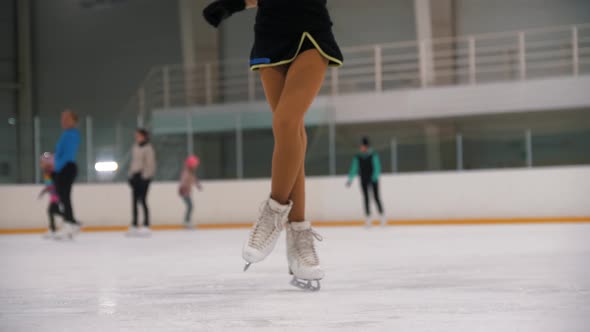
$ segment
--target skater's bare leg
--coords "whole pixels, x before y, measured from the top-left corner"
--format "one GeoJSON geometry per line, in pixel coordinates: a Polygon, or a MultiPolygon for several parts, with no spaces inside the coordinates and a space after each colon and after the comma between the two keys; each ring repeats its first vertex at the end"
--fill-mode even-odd
{"type": "MultiPolygon", "coordinates": [[[[274,113],[280,99],[285,83],[288,66],[278,66],[276,67],[261,68],[260,72],[266,98],[273,113],[274,113]]],[[[305,179],[304,160],[303,160],[292,191],[291,191],[289,199],[294,203],[289,216],[289,221],[301,221],[305,220],[305,179]]],[[[303,142],[303,153],[305,154],[307,146],[307,136],[304,124],[300,125],[300,135],[303,142]]]]}
{"type": "Polygon", "coordinates": [[[304,115],[319,92],[325,76],[328,62],[317,50],[313,49],[301,53],[290,66],[286,74],[284,86],[277,105],[274,109],[273,120],[273,132],[275,140],[272,168],[272,180],[271,197],[276,201],[282,204],[286,204],[291,196],[301,171],[305,156],[305,147],[306,141],[305,136],[301,134],[301,129],[304,125],[304,115]]]}

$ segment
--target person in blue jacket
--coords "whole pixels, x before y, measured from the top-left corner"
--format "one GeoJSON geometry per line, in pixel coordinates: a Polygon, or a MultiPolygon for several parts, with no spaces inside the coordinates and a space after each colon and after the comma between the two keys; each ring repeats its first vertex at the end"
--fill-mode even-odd
{"type": "Polygon", "coordinates": [[[72,187],[77,176],[78,169],[77,168],[76,159],[81,140],[79,131],[76,127],[78,122],[78,115],[69,109],[61,113],[61,124],[63,131],[61,136],[57,144],[54,157],[55,161],[56,187],[59,198],[63,208],[64,225],[56,235],[57,238],[72,238],[79,229],[79,225],[74,217],[71,199],[71,195],[72,187]]]}
{"type": "Polygon", "coordinates": [[[356,176],[359,175],[361,180],[361,188],[364,199],[364,203],[366,219],[366,226],[370,227],[372,222],[371,217],[371,212],[369,196],[369,189],[371,188],[373,192],[373,198],[376,202],[379,213],[381,217],[381,225],[384,226],[387,222],[384,213],[379,192],[379,179],[381,172],[381,163],[378,155],[370,146],[369,137],[363,137],[361,140],[360,152],[353,158],[348,178],[347,187],[349,187],[356,176]]]}

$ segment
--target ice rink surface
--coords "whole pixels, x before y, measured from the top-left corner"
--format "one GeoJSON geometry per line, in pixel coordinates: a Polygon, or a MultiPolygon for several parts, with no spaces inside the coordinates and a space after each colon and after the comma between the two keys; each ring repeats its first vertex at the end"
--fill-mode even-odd
{"type": "Polygon", "coordinates": [[[548,225],[410,227],[363,228],[319,228],[325,240],[319,246],[320,257],[327,274],[319,293],[306,293],[290,286],[286,263],[284,236],[275,251],[266,261],[252,266],[247,273],[242,272],[241,246],[248,230],[193,231],[155,232],[150,239],[129,239],[118,233],[83,233],[73,242],[55,242],[41,239],[39,235],[0,236],[0,331],[325,331],[532,331],[590,331],[590,224],[554,224],[548,225]]]}

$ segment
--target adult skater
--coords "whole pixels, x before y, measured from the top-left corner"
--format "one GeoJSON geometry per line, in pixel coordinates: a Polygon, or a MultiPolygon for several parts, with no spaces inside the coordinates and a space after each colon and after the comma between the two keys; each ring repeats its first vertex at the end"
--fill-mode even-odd
{"type": "Polygon", "coordinates": [[[76,158],[81,140],[79,131],[76,127],[78,122],[78,115],[69,109],[61,113],[61,124],[63,132],[57,144],[54,156],[55,162],[55,173],[56,187],[63,209],[64,226],[55,234],[58,239],[72,238],[79,230],[80,225],[75,221],[71,198],[71,193],[74,182],[77,176],[77,169],[76,158]]]}
{"type": "Polygon", "coordinates": [[[147,197],[150,183],[156,172],[156,163],[154,150],[149,140],[149,134],[147,130],[141,128],[136,130],[135,135],[135,143],[132,148],[132,157],[128,173],[129,179],[128,181],[132,190],[132,224],[129,229],[127,235],[132,236],[149,236],[151,233],[150,229],[149,210],[147,201],[147,197]],[[144,219],[143,227],[138,228],[138,204],[142,204],[144,219]]]}
{"type": "Polygon", "coordinates": [[[53,154],[46,152],[40,156],[40,167],[43,173],[43,179],[44,187],[39,195],[39,199],[47,193],[49,196],[49,205],[47,209],[49,220],[49,228],[47,233],[42,237],[49,239],[54,239],[57,231],[55,223],[55,216],[63,216],[59,205],[60,201],[55,185],[54,160],[53,154]]]}
{"type": "Polygon", "coordinates": [[[379,179],[381,172],[381,163],[378,155],[370,146],[369,137],[363,137],[361,141],[360,152],[353,158],[348,178],[347,187],[349,187],[356,176],[359,175],[361,180],[361,187],[364,200],[364,204],[366,220],[366,227],[370,227],[372,222],[369,194],[369,188],[371,188],[373,192],[373,199],[375,200],[380,216],[382,226],[385,226],[387,222],[386,218],[384,214],[379,192],[379,179]]]}
{"type": "Polygon", "coordinates": [[[202,187],[198,178],[196,175],[196,170],[200,164],[200,160],[197,156],[191,155],[185,161],[183,171],[182,171],[179,183],[179,194],[186,206],[186,210],[184,220],[184,227],[188,229],[192,228],[191,219],[192,219],[193,205],[192,196],[193,186],[197,187],[200,192],[202,187]]]}
{"type": "Polygon", "coordinates": [[[246,8],[258,7],[255,28],[255,39],[251,54],[250,65],[252,70],[259,70],[266,97],[273,115],[274,148],[272,162],[272,181],[270,198],[266,200],[243,248],[243,257],[247,263],[245,268],[266,258],[274,248],[283,227],[287,227],[287,258],[290,272],[294,275],[292,284],[301,288],[319,290],[319,281],[324,277],[314,245],[314,239],[322,239],[311,227],[305,216],[305,174],[304,167],[307,139],[304,124],[304,116],[320,89],[328,66],[341,66],[342,56],[331,30],[332,23],[328,12],[326,0],[216,0],[204,10],[204,16],[210,24],[216,27],[226,18],[246,8]]]}

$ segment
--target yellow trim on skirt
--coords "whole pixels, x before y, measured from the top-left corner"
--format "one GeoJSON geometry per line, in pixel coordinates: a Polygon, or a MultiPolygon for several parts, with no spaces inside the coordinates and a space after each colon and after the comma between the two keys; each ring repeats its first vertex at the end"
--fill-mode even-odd
{"type": "Polygon", "coordinates": [[[306,37],[310,40],[310,41],[323,57],[334,63],[329,65],[337,67],[342,66],[343,62],[342,61],[331,56],[324,52],[319,45],[311,35],[311,34],[305,31],[302,35],[298,48],[293,58],[286,60],[280,61],[275,63],[263,64],[259,64],[251,66],[250,69],[253,71],[263,68],[278,66],[290,63],[294,61],[299,54],[306,37]]]}

